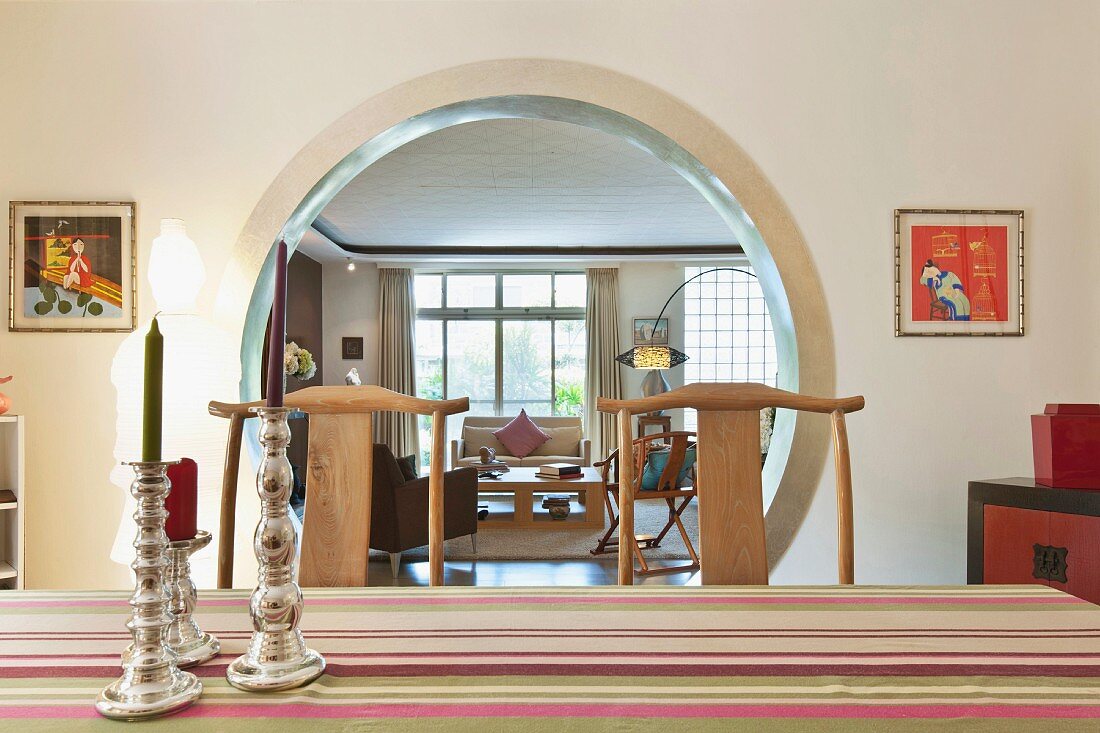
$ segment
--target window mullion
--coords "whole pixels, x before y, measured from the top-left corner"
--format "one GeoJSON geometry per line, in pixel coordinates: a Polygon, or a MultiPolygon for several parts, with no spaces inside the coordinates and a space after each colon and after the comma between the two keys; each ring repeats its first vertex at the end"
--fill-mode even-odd
{"type": "Polygon", "coordinates": [[[495,395],[494,414],[499,416],[503,414],[503,320],[498,318],[494,321],[495,325],[496,354],[495,363],[495,395]]]}
{"type": "Polygon", "coordinates": [[[448,385],[448,373],[449,369],[448,360],[448,336],[450,321],[445,319],[442,322],[442,386],[443,396],[445,399],[449,398],[448,385]]]}
{"type": "Polygon", "coordinates": [[[556,365],[557,361],[556,354],[556,319],[550,318],[550,383],[550,414],[554,416],[556,405],[556,365]]]}

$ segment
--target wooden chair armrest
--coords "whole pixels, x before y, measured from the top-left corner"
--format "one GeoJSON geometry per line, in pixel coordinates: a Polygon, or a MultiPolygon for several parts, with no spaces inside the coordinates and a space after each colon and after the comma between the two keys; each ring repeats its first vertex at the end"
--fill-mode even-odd
{"type": "Polygon", "coordinates": [[[619,450],[615,449],[609,454],[607,458],[602,461],[592,463],[593,467],[600,469],[601,479],[605,485],[617,484],[617,480],[614,483],[611,479],[613,473],[617,479],[617,471],[615,469],[618,458],[619,450]]]}

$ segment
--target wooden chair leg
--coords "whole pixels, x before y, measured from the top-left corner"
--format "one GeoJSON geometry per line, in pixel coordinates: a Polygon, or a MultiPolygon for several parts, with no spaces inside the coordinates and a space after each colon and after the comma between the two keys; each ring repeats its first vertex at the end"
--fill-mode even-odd
{"type": "MultiPolygon", "coordinates": [[[[674,524],[679,532],[691,559],[690,564],[654,568],[650,568],[641,556],[639,548],[639,557],[641,561],[642,569],[638,571],[638,575],[647,575],[666,574],[699,569],[700,565],[699,557],[681,520],[680,516],[690,503],[693,497],[688,497],[676,508],[673,499],[669,498],[665,499],[670,505],[671,517],[667,526],[660,536],[664,535],[674,524]]],[[[656,545],[648,545],[652,547],[656,545]]]]}
{"type": "Polygon", "coordinates": [[[636,538],[632,538],[631,543],[633,547],[634,556],[636,557],[641,569],[637,572],[642,575],[646,575],[652,573],[642,553],[641,548],[636,538]]]}
{"type": "Polygon", "coordinates": [[[676,512],[674,500],[671,498],[666,498],[665,501],[669,508],[668,520],[657,536],[650,545],[650,547],[657,547],[674,525],[676,512]]]}
{"type": "Polygon", "coordinates": [[[234,551],[236,501],[243,429],[244,416],[234,412],[230,417],[229,437],[223,474],[218,543],[218,589],[232,588],[234,551]]]}
{"type": "Polygon", "coordinates": [[[691,500],[689,496],[682,504],[674,516],[674,520],[687,550],[692,561],[691,566],[692,569],[697,569],[700,565],[699,557],[681,520],[680,516],[691,500]]]}
{"type": "Polygon", "coordinates": [[[618,542],[614,537],[619,524],[618,517],[615,511],[615,503],[612,499],[613,490],[608,490],[605,494],[604,499],[606,508],[611,521],[609,528],[600,539],[597,544],[596,548],[590,550],[590,554],[597,555],[604,554],[610,552],[610,548],[617,548],[618,542]]]}

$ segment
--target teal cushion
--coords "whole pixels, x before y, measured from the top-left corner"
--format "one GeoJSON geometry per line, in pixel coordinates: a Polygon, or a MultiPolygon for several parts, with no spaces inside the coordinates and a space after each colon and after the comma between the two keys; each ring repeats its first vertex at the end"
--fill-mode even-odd
{"type": "MultiPolygon", "coordinates": [[[[666,466],[670,456],[670,450],[650,452],[644,465],[641,483],[641,490],[657,490],[660,477],[666,466]]],[[[685,451],[684,465],[677,478],[677,488],[683,485],[688,473],[695,463],[696,457],[696,449],[693,445],[685,451]]]]}

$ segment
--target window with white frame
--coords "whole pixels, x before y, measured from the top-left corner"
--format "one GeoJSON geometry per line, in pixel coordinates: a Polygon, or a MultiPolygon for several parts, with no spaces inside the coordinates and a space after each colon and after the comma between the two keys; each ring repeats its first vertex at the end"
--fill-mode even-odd
{"type": "MultiPolygon", "coordinates": [[[[731,267],[753,273],[751,266],[737,263],[685,267],[685,282],[702,273],[706,273],[684,287],[684,352],[690,357],[683,367],[685,384],[716,381],[732,381],[759,382],[775,387],[778,365],[774,334],[766,302],[758,280],[753,275],[727,270],[708,271],[716,268],[731,267]]],[[[696,430],[695,410],[684,410],[684,426],[686,430],[696,430]]]]}
{"type": "MultiPolygon", "coordinates": [[[[584,272],[547,272],[513,271],[493,272],[451,271],[415,273],[414,282],[417,311],[416,334],[417,396],[435,399],[469,396],[471,415],[515,416],[524,408],[531,416],[581,415],[584,397],[586,339],[585,332],[586,278],[584,272]]],[[[422,464],[427,465],[430,442],[430,418],[420,418],[422,464]]],[[[458,438],[462,419],[448,420],[447,440],[458,438]]]]}

